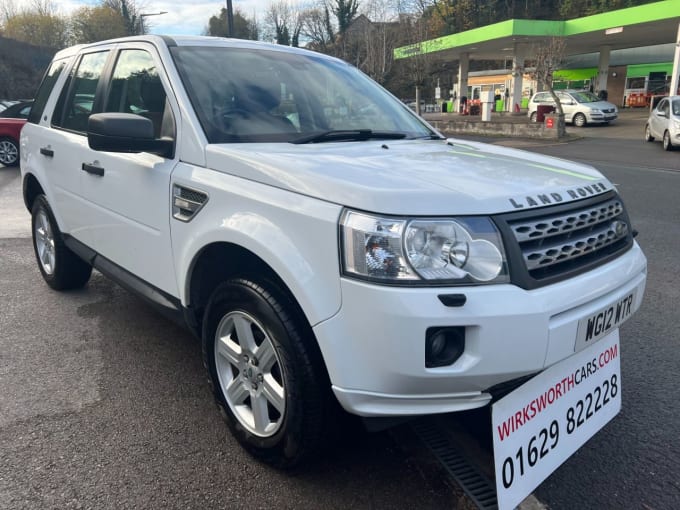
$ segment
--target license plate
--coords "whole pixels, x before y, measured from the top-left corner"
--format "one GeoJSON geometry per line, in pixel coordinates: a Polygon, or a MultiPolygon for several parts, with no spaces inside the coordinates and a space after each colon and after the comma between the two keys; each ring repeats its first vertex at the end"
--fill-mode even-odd
{"type": "Polygon", "coordinates": [[[614,330],[598,342],[547,369],[492,405],[493,445],[497,496],[499,509],[513,509],[570,456],[619,412],[621,407],[620,351],[618,330],[614,330]]]}
{"type": "Polygon", "coordinates": [[[593,314],[579,321],[574,351],[577,352],[594,343],[618,327],[630,317],[635,310],[635,296],[637,292],[633,291],[613,303],[602,308],[593,314]]]}

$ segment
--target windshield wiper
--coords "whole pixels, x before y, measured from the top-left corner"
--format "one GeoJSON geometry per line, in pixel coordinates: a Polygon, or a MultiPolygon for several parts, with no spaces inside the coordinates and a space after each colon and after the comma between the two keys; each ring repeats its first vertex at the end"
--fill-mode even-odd
{"type": "Polygon", "coordinates": [[[421,136],[414,137],[413,139],[418,139],[437,140],[445,140],[446,138],[433,133],[433,134],[421,136]]]}
{"type": "Polygon", "coordinates": [[[360,129],[356,130],[331,130],[312,134],[292,140],[288,143],[299,144],[315,143],[333,141],[365,141],[371,139],[402,139],[407,137],[406,133],[383,131],[374,131],[370,129],[360,129]]]}

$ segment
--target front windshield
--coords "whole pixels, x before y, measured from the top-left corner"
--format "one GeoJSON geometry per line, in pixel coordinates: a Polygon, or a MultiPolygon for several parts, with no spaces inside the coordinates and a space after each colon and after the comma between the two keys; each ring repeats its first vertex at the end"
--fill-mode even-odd
{"type": "Polygon", "coordinates": [[[587,91],[579,92],[572,93],[572,95],[578,103],[583,103],[596,102],[601,101],[599,97],[592,93],[587,91]]]}
{"type": "Polygon", "coordinates": [[[407,138],[431,137],[434,133],[404,105],[355,68],[342,62],[317,56],[312,53],[302,54],[267,49],[180,46],[170,48],[189,96],[210,143],[241,142],[288,142],[318,133],[340,130],[344,131],[369,130],[378,138],[382,132],[392,134],[401,133],[407,138]]]}

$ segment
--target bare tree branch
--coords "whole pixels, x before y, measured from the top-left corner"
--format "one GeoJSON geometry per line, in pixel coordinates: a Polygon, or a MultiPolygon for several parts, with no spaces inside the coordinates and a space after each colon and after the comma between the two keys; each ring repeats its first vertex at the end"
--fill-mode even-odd
{"type": "Polygon", "coordinates": [[[566,44],[566,40],[562,37],[550,37],[534,48],[534,70],[529,73],[531,77],[546,88],[550,93],[556,105],[557,112],[561,115],[564,113],[559,99],[553,88],[553,73],[562,67],[565,58],[566,44]]]}

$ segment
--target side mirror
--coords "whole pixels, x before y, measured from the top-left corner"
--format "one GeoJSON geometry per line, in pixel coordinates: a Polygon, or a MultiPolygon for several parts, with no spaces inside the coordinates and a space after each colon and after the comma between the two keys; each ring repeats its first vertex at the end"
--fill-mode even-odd
{"type": "Polygon", "coordinates": [[[660,110],[657,110],[656,112],[657,116],[665,118],[667,118],[667,117],[666,113],[660,110]]]}
{"type": "Polygon", "coordinates": [[[99,151],[131,153],[149,152],[166,158],[173,157],[174,140],[155,138],[153,124],[151,120],[139,115],[124,113],[110,112],[108,113],[100,113],[91,115],[88,120],[88,143],[90,148],[99,151]]]}

